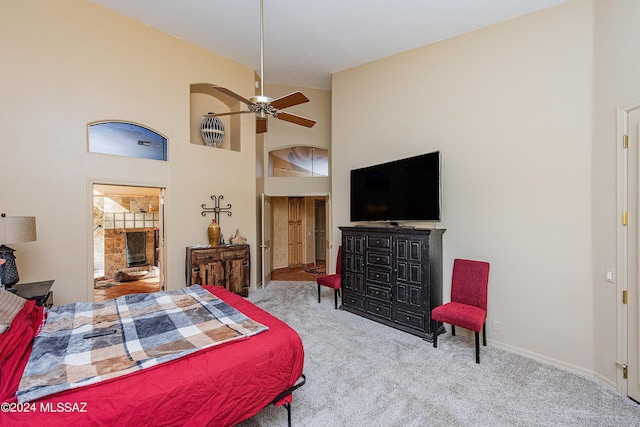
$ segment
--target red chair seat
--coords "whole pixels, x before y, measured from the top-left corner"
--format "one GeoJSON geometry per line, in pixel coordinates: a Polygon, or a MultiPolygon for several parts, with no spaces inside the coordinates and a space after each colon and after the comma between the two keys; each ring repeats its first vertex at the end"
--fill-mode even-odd
{"type": "Polygon", "coordinates": [[[327,287],[334,290],[335,309],[339,308],[338,307],[338,295],[340,294],[341,284],[342,260],[342,246],[339,246],[338,251],[336,263],[336,274],[330,274],[317,277],[316,279],[318,291],[318,302],[321,303],[321,286],[327,287]]]}
{"type": "Polygon", "coordinates": [[[332,274],[330,275],[321,276],[317,278],[317,282],[319,285],[331,288],[335,290],[341,288],[341,274],[332,274]]]}
{"type": "Polygon", "coordinates": [[[435,308],[432,311],[432,319],[441,322],[456,325],[475,332],[481,332],[486,318],[486,311],[478,307],[455,302],[450,302],[435,308]]]}

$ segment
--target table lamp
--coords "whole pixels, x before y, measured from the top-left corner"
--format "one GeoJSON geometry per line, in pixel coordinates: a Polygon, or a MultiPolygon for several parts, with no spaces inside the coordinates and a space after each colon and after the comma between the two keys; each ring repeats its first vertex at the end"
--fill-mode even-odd
{"type": "Polygon", "coordinates": [[[8,289],[20,281],[14,255],[15,250],[5,245],[7,244],[29,242],[36,240],[36,222],[35,217],[19,216],[7,216],[3,212],[0,216],[0,259],[4,259],[5,263],[0,266],[0,283],[8,289]]]}

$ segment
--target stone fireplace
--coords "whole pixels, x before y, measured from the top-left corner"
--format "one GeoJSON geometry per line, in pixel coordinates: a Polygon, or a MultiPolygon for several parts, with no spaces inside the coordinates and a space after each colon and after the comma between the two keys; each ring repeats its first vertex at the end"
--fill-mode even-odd
{"type": "Polygon", "coordinates": [[[133,229],[104,229],[104,277],[109,278],[113,278],[115,273],[126,268],[146,265],[153,266],[155,253],[155,240],[153,228],[137,228],[133,229]],[[139,258],[132,264],[127,262],[127,235],[133,233],[143,233],[137,235],[145,237],[145,253],[144,262],[140,263],[139,258]]]}

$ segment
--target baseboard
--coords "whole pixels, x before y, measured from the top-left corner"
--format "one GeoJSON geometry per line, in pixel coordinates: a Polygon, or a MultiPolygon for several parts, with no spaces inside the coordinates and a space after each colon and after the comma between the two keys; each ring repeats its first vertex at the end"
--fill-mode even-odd
{"type": "Polygon", "coordinates": [[[576,365],[564,362],[560,360],[526,350],[488,339],[487,342],[491,345],[509,352],[533,359],[534,360],[554,366],[558,368],[576,373],[588,377],[592,378],[610,387],[612,390],[617,392],[617,384],[599,374],[594,371],[585,369],[576,365]]]}
{"type": "MultiPolygon", "coordinates": [[[[585,369],[581,367],[552,358],[533,352],[492,340],[487,337],[487,344],[515,354],[535,360],[539,362],[548,364],[564,370],[595,379],[600,382],[609,387],[618,394],[617,383],[610,380],[594,371],[585,369]]],[[[462,328],[456,328],[456,335],[461,335],[473,338],[473,332],[462,328]]],[[[450,333],[450,325],[445,325],[447,332],[450,333]]]]}

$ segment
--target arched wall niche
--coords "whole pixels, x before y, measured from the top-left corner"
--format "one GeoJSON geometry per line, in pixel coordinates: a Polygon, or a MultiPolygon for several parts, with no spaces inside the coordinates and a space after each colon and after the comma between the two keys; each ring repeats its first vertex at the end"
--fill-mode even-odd
{"type": "MultiPolygon", "coordinates": [[[[191,144],[207,146],[201,132],[201,126],[204,114],[213,113],[222,113],[241,110],[243,106],[238,100],[214,90],[211,83],[197,83],[190,85],[190,140],[191,144]]],[[[241,114],[218,117],[224,125],[224,137],[218,149],[223,149],[240,152],[241,150],[240,138],[241,120],[241,114]]]]}
{"type": "Polygon", "coordinates": [[[271,177],[329,177],[328,158],[329,153],[326,148],[309,146],[293,146],[291,147],[281,147],[269,151],[268,176],[271,177]]]}
{"type": "Polygon", "coordinates": [[[103,120],[88,123],[88,151],[92,153],[106,154],[129,157],[168,161],[168,140],[165,136],[146,126],[128,121],[120,120],[103,120]]]}

